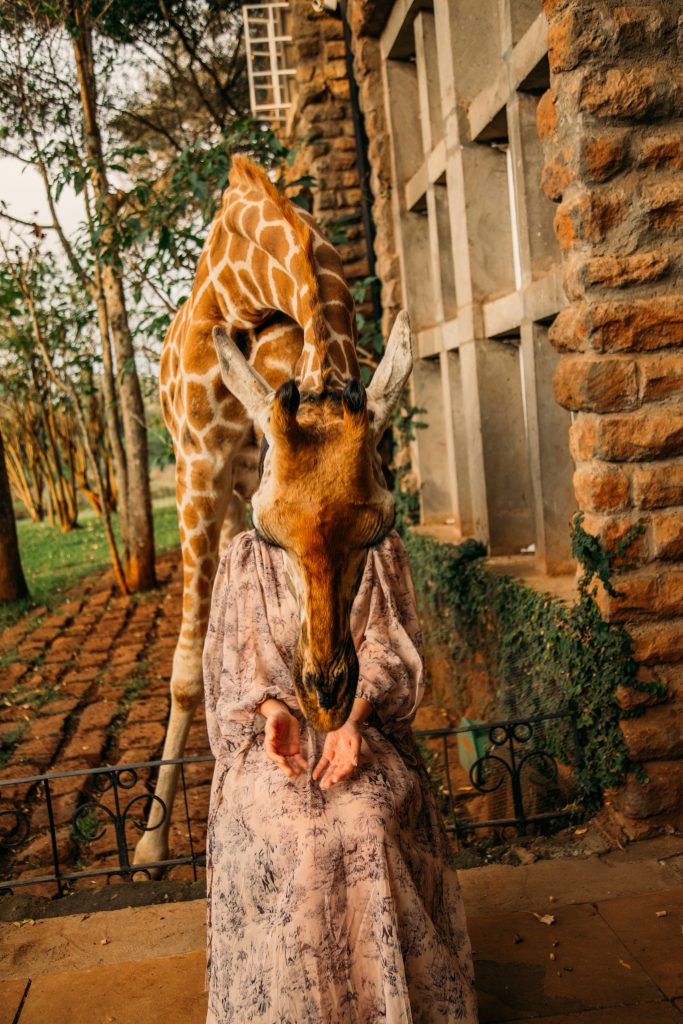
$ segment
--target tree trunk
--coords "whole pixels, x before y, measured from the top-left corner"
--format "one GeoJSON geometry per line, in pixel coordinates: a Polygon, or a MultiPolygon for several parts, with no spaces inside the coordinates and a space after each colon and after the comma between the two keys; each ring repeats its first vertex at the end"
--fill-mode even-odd
{"type": "Polygon", "coordinates": [[[77,0],[74,10],[76,26],[72,39],[83,117],[85,143],[90,165],[91,182],[100,217],[105,221],[99,244],[101,248],[98,256],[109,331],[117,363],[117,381],[125,443],[128,485],[123,505],[127,512],[125,533],[127,544],[125,575],[130,591],[152,587],[156,584],[153,524],[149,479],[147,435],[143,400],[134,360],[134,349],[128,321],[116,236],[117,202],[108,182],[97,115],[97,98],[92,47],[92,28],[87,8],[77,0]]]}
{"type": "Polygon", "coordinates": [[[128,501],[128,475],[126,453],[121,440],[116,394],[116,389],[106,306],[99,269],[96,264],[95,271],[97,294],[97,311],[103,361],[102,388],[104,400],[107,435],[111,452],[112,465],[116,486],[117,506],[124,545],[124,561],[128,561],[129,556],[128,501]]]}
{"type": "Polygon", "coordinates": [[[14,513],[8,477],[5,462],[3,440],[0,432],[0,602],[7,602],[27,597],[29,593],[20,558],[14,513]]]}
{"type": "Polygon", "coordinates": [[[42,355],[49,375],[57,388],[70,398],[74,417],[81,436],[86,460],[89,462],[95,478],[99,503],[101,507],[105,532],[115,576],[122,594],[129,594],[129,590],[120,560],[111,521],[111,517],[105,499],[104,484],[97,457],[89,436],[87,423],[75,388],[69,379],[62,380],[57,373],[41,333],[40,327],[32,297],[29,292],[25,292],[30,311],[35,342],[42,355]]]}

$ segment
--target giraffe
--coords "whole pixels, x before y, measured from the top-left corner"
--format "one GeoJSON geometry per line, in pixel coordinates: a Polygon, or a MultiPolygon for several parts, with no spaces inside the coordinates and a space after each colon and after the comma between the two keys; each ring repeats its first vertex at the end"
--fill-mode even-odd
{"type": "MultiPolygon", "coordinates": [[[[263,170],[242,156],[235,156],[220,208],[208,231],[190,295],[171,323],[162,347],[159,381],[162,414],[173,440],[176,462],[176,492],[183,565],[182,621],[171,674],[171,708],[162,758],[181,758],[193,715],[203,696],[202,653],[217,562],[230,539],[246,526],[245,502],[251,500],[254,526],[264,539],[283,548],[288,577],[300,608],[301,628],[292,675],[299,706],[317,730],[338,729],[348,717],[355,694],[359,667],[349,629],[350,608],[362,574],[367,548],[381,539],[393,525],[394,503],[383,476],[377,445],[413,366],[408,315],[399,313],[382,359],[366,391],[359,378],[354,307],[338,255],[310,216],[284,199],[263,170]]],[[[161,767],[146,829],[137,845],[134,863],[153,863],[167,858],[169,821],[179,769],[170,764],[161,767]]]]}

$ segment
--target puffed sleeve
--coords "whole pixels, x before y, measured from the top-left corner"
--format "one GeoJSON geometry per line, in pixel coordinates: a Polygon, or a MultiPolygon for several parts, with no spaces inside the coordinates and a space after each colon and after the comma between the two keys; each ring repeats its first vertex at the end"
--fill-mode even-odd
{"type": "Polygon", "coordinates": [[[209,618],[203,650],[202,663],[205,697],[205,709],[210,748],[217,759],[221,754],[221,738],[216,715],[221,675],[226,613],[229,597],[229,567],[230,551],[226,552],[220,559],[214,580],[209,618]]]}
{"type": "Polygon", "coordinates": [[[406,552],[399,535],[393,530],[382,543],[369,551],[364,574],[352,611],[352,631],[356,640],[359,665],[359,680],[356,694],[371,703],[383,726],[389,726],[393,723],[405,725],[412,720],[424,694],[424,675],[422,651],[422,637],[413,584],[406,552]]]}
{"type": "Polygon", "coordinates": [[[298,710],[286,651],[275,642],[268,611],[268,597],[276,596],[272,589],[279,584],[271,566],[260,565],[260,552],[251,532],[236,536],[220,560],[213,587],[210,615],[203,652],[203,665],[207,726],[211,747],[215,756],[231,762],[264,727],[264,720],[257,709],[266,698],[277,698],[294,710],[298,710]]]}

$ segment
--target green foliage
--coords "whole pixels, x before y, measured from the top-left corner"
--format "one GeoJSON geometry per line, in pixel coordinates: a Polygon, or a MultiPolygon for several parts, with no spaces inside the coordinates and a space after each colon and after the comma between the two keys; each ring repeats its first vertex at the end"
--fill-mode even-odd
{"type": "Polygon", "coordinates": [[[611,581],[615,559],[623,560],[630,545],[645,531],[644,524],[637,524],[631,527],[617,543],[614,549],[604,548],[597,538],[587,533],[583,528],[584,513],[577,513],[573,520],[572,541],[572,554],[584,570],[579,582],[580,589],[588,588],[595,577],[600,581],[609,595],[613,597],[620,597],[619,593],[614,587],[611,581]]]}
{"type": "MultiPolygon", "coordinates": [[[[411,464],[408,454],[408,445],[415,440],[417,430],[424,429],[428,426],[419,417],[426,413],[426,409],[402,401],[398,405],[392,417],[394,456],[390,469],[393,479],[393,493],[396,511],[396,528],[403,533],[408,526],[418,524],[420,515],[420,503],[419,490],[414,486],[411,476],[411,464]]],[[[407,390],[403,398],[408,398],[407,390]]]]}
{"type": "MultiPolygon", "coordinates": [[[[372,289],[376,287],[379,281],[373,276],[368,276],[354,282],[350,287],[355,306],[358,337],[357,342],[358,355],[361,366],[361,378],[364,384],[368,384],[384,350],[384,341],[380,325],[372,315],[366,316],[364,310],[367,306],[372,289]]],[[[333,245],[344,241],[346,237],[342,230],[342,238],[334,231],[330,237],[335,239],[333,245]]],[[[355,218],[346,218],[334,223],[343,226],[344,222],[351,223],[355,218]]]]}
{"type": "MultiPolygon", "coordinates": [[[[427,643],[437,645],[448,653],[453,664],[455,692],[464,710],[470,677],[487,678],[490,684],[488,713],[492,716],[518,717],[568,710],[574,710],[583,762],[576,773],[579,796],[586,805],[596,805],[603,790],[620,782],[631,766],[619,722],[623,716],[615,695],[619,686],[661,693],[659,684],[643,684],[637,678],[630,637],[622,625],[604,621],[597,603],[597,582],[608,583],[615,558],[624,553],[628,540],[616,551],[602,550],[597,539],[586,534],[578,516],[573,524],[574,551],[584,568],[577,600],[570,607],[509,577],[496,575],[484,565],[485,547],[472,539],[458,546],[444,545],[402,527],[424,620],[427,643]]],[[[562,725],[548,730],[549,749],[561,762],[574,747],[570,729],[562,725]]]]}

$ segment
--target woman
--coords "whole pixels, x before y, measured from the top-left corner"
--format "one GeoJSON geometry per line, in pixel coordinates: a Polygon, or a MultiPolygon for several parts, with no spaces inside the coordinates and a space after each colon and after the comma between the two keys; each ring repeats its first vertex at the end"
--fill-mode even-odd
{"type": "Polygon", "coordinates": [[[207,724],[216,760],[207,837],[209,1024],[451,1024],[477,1024],[470,945],[456,872],[450,863],[446,835],[409,727],[424,691],[419,621],[405,549],[396,531],[370,550],[350,618],[360,669],[356,700],[348,721],[336,732],[318,735],[300,713],[289,674],[299,627],[298,607],[287,581],[282,553],[250,531],[236,536],[221,559],[216,576],[204,653],[207,724]]]}

